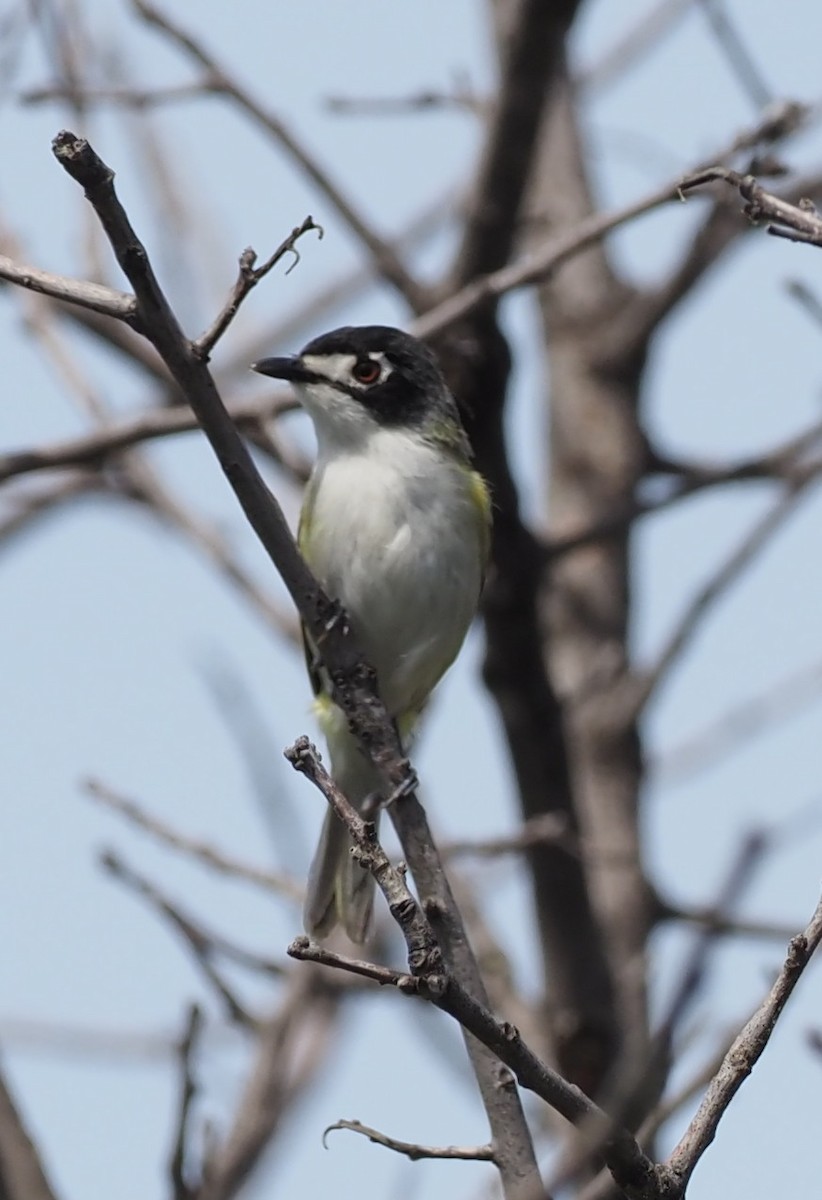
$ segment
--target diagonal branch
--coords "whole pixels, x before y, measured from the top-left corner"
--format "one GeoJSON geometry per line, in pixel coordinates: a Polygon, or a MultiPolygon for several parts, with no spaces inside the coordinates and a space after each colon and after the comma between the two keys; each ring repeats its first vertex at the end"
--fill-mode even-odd
{"type": "MultiPolygon", "coordinates": [[[[111,455],[145,441],[197,430],[201,427],[190,408],[179,405],[172,408],[155,408],[97,430],[90,434],[34,449],[8,452],[0,455],[0,483],[22,475],[56,468],[99,465],[111,455]]],[[[230,408],[231,415],[237,426],[255,425],[295,409],[296,401],[280,396],[263,401],[247,401],[230,408]]]]}
{"type": "Polygon", "coordinates": [[[17,263],[5,255],[0,255],[0,278],[37,293],[87,309],[99,314],[125,321],[134,327],[136,318],[136,302],[134,297],[96,283],[78,280],[17,263]]]}
{"type": "MultiPolygon", "coordinates": [[[[414,331],[419,337],[429,337],[455,323],[482,305],[496,300],[511,291],[545,281],[565,262],[623,225],[666,204],[684,201],[684,192],[726,175],[721,168],[699,169],[680,175],[623,208],[610,213],[593,213],[568,230],[558,232],[520,260],[469,281],[415,322],[414,331]]],[[[739,135],[717,158],[727,157],[788,135],[801,127],[807,116],[806,110],[798,104],[786,103],[764,117],[759,124],[739,135]]],[[[614,341],[624,338],[621,320],[614,341]]],[[[774,203],[785,203],[774,195],[774,203]]]]}
{"type": "Polygon", "coordinates": [[[302,903],[303,890],[295,879],[280,872],[276,873],[232,858],[209,843],[180,832],[149,813],[134,801],[97,780],[90,779],[85,782],[85,791],[96,801],[164,844],[228,877],[244,880],[297,903],[302,903]]]}
{"type": "Polygon", "coordinates": [[[326,171],[278,116],[266,108],[208,52],[199,40],[146,0],[133,0],[134,8],[145,21],[159,29],[204,70],[210,90],[231,99],[284,149],[334,208],[370,254],[383,278],[397,289],[414,311],[422,311],[426,306],[427,291],[410,273],[389,242],[378,235],[326,171]]]}
{"type": "MultiPolygon", "coordinates": [[[[437,913],[437,927],[450,969],[471,994],[484,1001],[484,987],[422,808],[409,788],[409,769],[395,728],[378,695],[374,673],[362,657],[339,605],[332,604],[300,556],[280,508],[262,478],[218,394],[208,370],[185,337],[152,270],[146,250],[140,242],[114,190],[112,172],[85,141],[64,130],[54,141],[54,152],[61,165],[84,189],[133,288],[143,328],[191,404],[250,524],[278,570],[322,656],[333,685],[334,697],[346,715],[352,732],[380,773],[388,795],[398,794],[391,814],[421,894],[437,913]]],[[[495,1141],[500,1144],[500,1171],[506,1194],[512,1197],[524,1180],[538,1181],[536,1160],[519,1099],[514,1089],[500,1088],[498,1062],[485,1050],[469,1043],[469,1050],[495,1141]]]]}
{"type": "Polygon", "coordinates": [[[469,995],[448,972],[427,917],[408,889],[403,871],[393,867],[377,838],[375,826],[356,811],[325,770],[313,745],[303,736],[284,753],[296,770],[306,775],[322,793],[351,836],[360,866],[370,871],[383,894],[406,942],[410,974],[348,958],[302,936],[288,947],[288,955],[372,977],[376,983],[393,985],[405,995],[422,997],[453,1017],[459,1024],[510,1068],[520,1085],[534,1092],[574,1125],[583,1122],[604,1132],[600,1147],[617,1184],[648,1200],[660,1197],[660,1181],[655,1168],[628,1131],[615,1125],[591,1099],[534,1055],[513,1025],[496,1020],[484,1003],[469,995]]]}
{"type": "Polygon", "coordinates": [[[250,246],[240,255],[238,276],[230,295],[223,308],[206,331],[193,344],[194,348],[204,359],[208,359],[214,347],[238,312],[240,306],[251,290],[288,254],[293,254],[294,260],[287,270],[287,275],[299,261],[300,255],[296,248],[297,241],[308,231],[315,231],[323,238],[323,229],[313,221],[312,216],[307,216],[301,224],[293,229],[272,254],[260,266],[256,266],[256,254],[250,246]]]}
{"type": "Polygon", "coordinates": [[[226,1137],[206,1154],[199,1200],[234,1200],[277,1134],[282,1132],[286,1115],[293,1115],[295,1103],[315,1078],[318,1070],[326,1061],[339,1030],[340,1000],[344,989],[331,987],[325,975],[308,969],[292,972],[282,1004],[263,1025],[260,1034],[256,1059],[226,1137]]]}
{"type": "Polygon", "coordinates": [[[777,1021],[801,976],[822,940],[822,902],[821,900],[806,930],[791,940],[783,967],[764,1002],[743,1028],[726,1054],[722,1064],[710,1084],[697,1113],[668,1160],[668,1169],[684,1191],[698,1162],[713,1140],[720,1122],[742,1084],[750,1074],[767,1046],[777,1021]]]}
{"type": "Polygon", "coordinates": [[[666,679],[701,626],[707,612],[737,579],[793,513],[810,484],[817,478],[822,468],[815,466],[806,471],[803,477],[788,485],[780,499],[749,532],[737,548],[720,566],[692,598],[653,666],[640,677],[635,698],[636,712],[641,711],[666,679]]]}
{"type": "Polygon", "coordinates": [[[253,955],[246,956],[224,940],[207,933],[145,877],[125,864],[113,851],[104,851],[100,858],[101,866],[114,878],[123,883],[166,919],[181,936],[191,951],[195,963],[221,1000],[228,1018],[241,1026],[253,1028],[255,1020],[234,994],[233,990],[214,965],[213,958],[218,951],[240,958],[249,966],[253,955]]]}
{"type": "Polygon", "coordinates": [[[4,1076],[0,1070],[0,1194],[4,1200],[56,1200],[56,1195],[46,1175],[44,1167],[34,1143],[29,1135],[4,1076]]]}
{"type": "Polygon", "coordinates": [[[751,694],[739,703],[721,713],[681,742],[649,759],[651,774],[664,785],[676,785],[715,765],[728,755],[738,750],[740,746],[794,716],[804,708],[818,701],[822,692],[822,659],[783,675],[760,692],[751,694]]]}
{"type": "MultiPolygon", "coordinates": [[[[717,267],[733,244],[750,229],[750,225],[741,221],[737,207],[724,196],[716,200],[686,247],[678,264],[662,284],[638,293],[623,317],[625,324],[634,330],[632,336],[636,338],[648,337],[653,331],[693,289],[700,280],[717,267]]],[[[803,197],[817,195],[822,189],[822,175],[816,174],[800,178],[785,188],[780,194],[780,200],[793,204],[799,204],[803,197]]]]}
{"type": "Polygon", "coordinates": [[[178,1048],[180,1067],[180,1096],[176,1121],[176,1130],[169,1165],[169,1173],[172,1186],[173,1200],[195,1200],[198,1188],[189,1182],[187,1163],[191,1133],[192,1111],[198,1089],[193,1070],[193,1060],[199,1046],[204,1014],[196,1004],[192,1004],[188,1011],[184,1033],[178,1048]]]}
{"type": "Polygon", "coordinates": [[[563,54],[565,37],[579,5],[579,0],[555,0],[550,5],[541,0],[517,0],[516,15],[504,49],[499,95],[491,121],[477,178],[469,205],[463,240],[453,272],[453,282],[458,287],[505,264],[509,259],[518,231],[517,218],[531,169],[546,99],[556,66],[563,54]]]}
{"type": "Polygon", "coordinates": [[[758,112],[772,102],[773,96],[744,42],[736,25],[727,14],[722,0],[700,0],[700,4],[717,42],[742,89],[748,96],[758,112]]]}

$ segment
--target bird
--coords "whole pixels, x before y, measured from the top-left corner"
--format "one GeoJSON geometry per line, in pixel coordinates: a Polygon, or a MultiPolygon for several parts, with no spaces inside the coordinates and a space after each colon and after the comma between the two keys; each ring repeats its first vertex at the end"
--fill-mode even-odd
{"type": "MultiPolygon", "coordinates": [[[[290,383],[313,423],[318,452],[305,492],[296,539],[304,559],[330,597],[341,604],[368,663],[375,668],[379,694],[398,731],[405,750],[432,691],[457,656],[478,607],[489,554],[492,508],[487,486],[473,465],[471,448],[455,402],[432,350],[412,335],[387,325],[345,326],[315,337],[296,356],[264,358],[251,365],[255,372],[290,383]]],[[[353,942],[365,942],[371,932],[374,880],[352,855],[349,834],[329,807],[309,874],[303,917],[307,934],[324,939],[340,924],[353,942]]],[[[328,748],[332,778],[357,810],[372,809],[381,784],[376,771],[352,735],[308,634],[302,631],[318,721],[328,748]]]]}

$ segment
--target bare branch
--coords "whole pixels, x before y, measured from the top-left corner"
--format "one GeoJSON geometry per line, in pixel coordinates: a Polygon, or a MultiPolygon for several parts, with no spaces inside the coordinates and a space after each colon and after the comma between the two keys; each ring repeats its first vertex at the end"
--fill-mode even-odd
{"type": "Polygon", "coordinates": [[[751,101],[756,111],[760,111],[772,102],[773,96],[771,91],[745,45],[737,25],[729,18],[722,0],[700,0],[702,9],[734,75],[751,101]]]}
{"type": "Polygon", "coordinates": [[[539,845],[550,844],[560,844],[578,853],[577,838],[570,830],[567,818],[560,812],[545,812],[527,820],[511,835],[483,840],[454,840],[443,844],[440,848],[443,858],[447,860],[460,857],[495,858],[511,854],[521,854],[539,845]]]}
{"type": "Polygon", "coordinates": [[[642,709],[668,676],[695,634],[700,629],[706,613],[737,579],[793,513],[808,487],[818,476],[821,468],[815,467],[806,472],[805,477],[788,486],[776,504],[756,523],[733,553],[726,558],[719,568],[694,595],[658,657],[656,663],[639,678],[635,701],[638,711],[642,709]]]}
{"type": "Polygon", "coordinates": [[[298,938],[287,948],[290,956],[364,974],[381,984],[392,984],[405,995],[418,995],[446,1012],[512,1070],[521,1086],[533,1091],[573,1124],[587,1122],[606,1132],[602,1140],[604,1157],[617,1183],[633,1195],[649,1200],[662,1196],[660,1175],[628,1131],[614,1127],[608,1116],[580,1090],[538,1059],[510,1024],[498,1022],[485,1006],[469,995],[453,977],[445,973],[446,968],[428,922],[407,887],[402,873],[393,867],[377,839],[373,824],[364,820],[349,803],[325,771],[313,746],[304,736],[285,752],[290,761],[318,787],[350,834],[362,865],[371,871],[404,935],[411,975],[352,959],[328,950],[305,937],[298,938]]]}
{"type": "Polygon", "coordinates": [[[349,199],[279,117],[264,107],[238,80],[230,75],[192,34],[145,0],[133,0],[133,7],[145,21],[157,28],[204,69],[210,88],[233,100],[246,114],[271,135],[332,205],[370,254],[383,278],[397,289],[414,311],[423,311],[427,302],[427,290],[415,280],[389,243],[379,236],[360,214],[349,199]]]}
{"type": "Polygon", "coordinates": [[[442,970],[442,957],[429,925],[406,883],[404,872],[393,866],[378,841],[374,822],[363,818],[348,801],[323,766],[316,749],[304,735],[284,752],[287,759],[296,770],[307,777],[321,792],[336,815],[349,831],[355,847],[356,858],[363,869],[370,871],[388,903],[392,915],[402,931],[408,950],[409,965],[415,974],[434,973],[442,970]]]}
{"type": "Polygon", "coordinates": [[[674,201],[681,202],[680,179],[653,191],[638,201],[614,212],[605,214],[596,213],[582,221],[572,230],[555,235],[520,261],[471,281],[415,321],[411,329],[417,337],[428,338],[454,324],[487,302],[491,302],[510,292],[543,281],[567,260],[602,239],[609,233],[641,215],[674,201]]]}
{"type": "Polygon", "coordinates": [[[819,470],[819,465],[806,457],[822,438],[822,421],[817,420],[811,426],[764,453],[727,463],[693,462],[674,462],[656,454],[657,473],[669,474],[674,478],[669,491],[651,499],[633,498],[630,503],[610,513],[603,519],[582,529],[553,537],[544,544],[544,554],[550,558],[556,558],[602,539],[619,535],[636,519],[661,511],[704,490],[733,482],[772,480],[791,485],[810,471],[819,470]]]}
{"type": "Polygon", "coordinates": [[[306,935],[300,935],[289,944],[287,951],[289,956],[299,961],[312,963],[351,974],[382,986],[392,986],[403,992],[414,995],[419,994],[419,986],[417,978],[407,972],[331,950],[324,945],[311,939],[306,935]]]}
{"type": "Polygon", "coordinates": [[[698,1162],[713,1140],[720,1122],[741,1085],[750,1074],[767,1046],[777,1021],[801,976],[822,939],[822,902],[821,900],[806,930],[791,940],[783,967],[764,1002],[739,1033],[710,1084],[698,1111],[668,1161],[667,1166],[683,1193],[698,1162]]]}
{"type": "Polygon", "coordinates": [[[606,1101],[610,1126],[603,1126],[598,1119],[584,1123],[566,1161],[561,1163],[548,1185],[551,1192],[561,1192],[590,1163],[597,1160],[611,1130],[617,1129],[630,1118],[650,1081],[662,1076],[671,1051],[673,1040],[689,1007],[703,986],[711,953],[719,935],[718,923],[731,912],[748,883],[767,846],[765,834],[753,833],[743,843],[711,908],[716,921],[703,925],[690,951],[666,1011],[644,1055],[638,1061],[633,1053],[618,1066],[606,1101]]]}
{"type": "MultiPolygon", "coordinates": [[[[722,168],[698,169],[663,185],[631,204],[612,213],[594,213],[569,230],[558,233],[519,261],[470,281],[416,321],[413,330],[419,337],[429,337],[453,324],[485,303],[492,302],[511,291],[546,280],[568,259],[601,240],[609,233],[638,217],[669,203],[683,201],[685,192],[718,178],[725,178],[726,172],[722,168]]],[[[725,153],[737,153],[777,134],[781,137],[799,128],[808,111],[798,104],[786,104],[767,114],[757,126],[738,136],[725,153]]],[[[782,204],[778,197],[771,197],[776,204],[782,204]]]]}
{"type": "Polygon", "coordinates": [[[767,223],[767,232],[772,235],[822,247],[822,218],[809,201],[794,204],[764,189],[751,174],[743,175],[732,169],[720,166],[715,166],[696,172],[682,181],[681,190],[686,193],[717,181],[724,182],[737,190],[745,202],[743,213],[754,224],[767,223]]]}
{"type": "MultiPolygon", "coordinates": [[[[208,372],[185,338],[151,268],[147,255],[116,195],[111,172],[86,142],[65,131],[55,139],[54,150],[59,162],[83,188],[100,219],[120,263],[133,286],[145,332],[160,353],[179,386],[184,390],[250,523],[280,573],[315,643],[322,648],[323,659],[334,685],[334,697],[347,716],[352,731],[381,774],[388,793],[404,796],[393,805],[392,817],[421,894],[436,913],[438,932],[451,970],[473,995],[484,1000],[484,988],[423,812],[415,796],[408,794],[409,772],[397,732],[378,695],[373,671],[367,665],[337,604],[333,606],[301,558],[278,504],[267,488],[222,403],[208,372]]],[[[468,1045],[495,1139],[505,1140],[499,1167],[505,1190],[512,1194],[525,1178],[538,1179],[536,1162],[518,1096],[512,1088],[500,1088],[498,1065],[484,1048],[468,1045]]]]}
{"type": "Polygon", "coordinates": [[[466,1147],[453,1146],[441,1147],[428,1146],[402,1141],[379,1131],[356,1120],[340,1119],[325,1129],[323,1133],[323,1144],[326,1145],[328,1132],[343,1130],[351,1131],[367,1137],[369,1141],[403,1155],[412,1161],[431,1159],[441,1159],[461,1161],[479,1161],[496,1162],[496,1157],[492,1146],[487,1144],[482,1146],[466,1147]]]}
{"type": "Polygon", "coordinates": [[[649,12],[643,12],[635,24],[619,35],[616,41],[594,65],[581,71],[575,78],[576,86],[590,93],[602,91],[624,75],[663,40],[693,7],[693,0],[662,0],[649,12]]]}
{"type": "Polygon", "coordinates": [[[57,508],[65,504],[107,491],[107,485],[96,472],[78,471],[67,478],[40,489],[33,489],[15,497],[16,503],[11,512],[0,518],[0,552],[8,549],[16,536],[29,529],[36,521],[52,515],[57,508]]]}
{"type": "Polygon", "coordinates": [[[469,204],[462,244],[453,272],[453,281],[458,287],[490,271],[498,269],[508,261],[517,233],[517,219],[533,160],[547,93],[557,65],[563,55],[565,37],[580,0],[557,0],[549,5],[540,0],[520,0],[511,8],[515,15],[503,49],[499,94],[489,127],[478,175],[469,204]]]}
{"type": "Polygon", "coordinates": [[[189,916],[185,914],[154,885],[143,876],[129,867],[112,850],[101,853],[100,862],[105,870],[145,900],[179,932],[190,949],[197,965],[222,1002],[228,1017],[242,1026],[254,1027],[255,1021],[238,999],[212,961],[216,951],[225,952],[228,943],[204,932],[189,916]]]}
{"type": "MultiPolygon", "coordinates": [[[[142,111],[176,102],[194,99],[219,92],[219,88],[205,80],[196,83],[144,89],[133,87],[82,87],[83,102],[88,105],[106,104],[117,107],[142,111]]],[[[33,106],[56,102],[63,102],[71,98],[74,90],[60,84],[23,90],[19,98],[22,104],[33,106]]]]}
{"type": "Polygon", "coordinates": [[[29,1134],[2,1072],[0,1070],[0,1189],[4,1200],[57,1200],[56,1194],[49,1181],[36,1147],[29,1134]]]}
{"type": "Polygon", "coordinates": [[[74,279],[15,262],[5,255],[0,255],[0,278],[16,285],[57,300],[70,303],[103,315],[124,321],[136,328],[136,302],[134,297],[99,284],[74,279]]]}
{"type": "Polygon", "coordinates": [[[307,231],[317,231],[321,239],[324,231],[308,215],[300,226],[295,227],[268,259],[260,267],[255,267],[256,253],[249,247],[240,256],[238,278],[225,305],[208,329],[193,342],[193,351],[207,361],[218,340],[224,333],[236,315],[242,302],[253,288],[289,253],[294,255],[294,262],[288,267],[287,275],[299,261],[299,254],[295,247],[297,242],[307,231]]]}
{"type": "Polygon", "coordinates": [[[282,1130],[284,1117],[293,1112],[296,1102],[315,1078],[318,1070],[326,1061],[338,1031],[340,989],[329,985],[327,974],[303,968],[292,973],[285,998],[275,1013],[261,1025],[256,1060],[232,1120],[232,1126],[225,1141],[206,1155],[200,1200],[230,1200],[235,1197],[278,1132],[282,1130]]]}
{"type": "MultiPolygon", "coordinates": [[[[308,298],[304,304],[298,305],[262,332],[256,332],[238,345],[236,335],[228,356],[216,370],[218,379],[237,370],[245,371],[249,362],[271,351],[271,347],[279,345],[292,347],[297,339],[304,339],[306,330],[317,325],[330,312],[357,299],[370,287],[374,285],[377,273],[373,262],[368,261],[345,272],[321,287],[308,298]]],[[[391,243],[398,253],[415,249],[432,235],[442,230],[459,211],[462,196],[452,188],[438,196],[432,203],[424,208],[391,243]]]]}
{"type": "Polygon", "coordinates": [[[770,921],[758,921],[735,917],[719,912],[714,907],[679,905],[662,899],[659,908],[659,916],[661,920],[676,920],[713,930],[716,934],[777,940],[783,944],[792,936],[793,928],[770,921]]]}
{"type": "Polygon", "coordinates": [[[186,1027],[178,1049],[181,1078],[181,1090],[174,1141],[169,1166],[173,1200],[192,1200],[197,1193],[197,1186],[188,1182],[187,1162],[192,1106],[198,1092],[193,1073],[193,1061],[199,1042],[202,1025],[202,1012],[195,1003],[189,1010],[186,1021],[186,1027]]]}
{"type": "Polygon", "coordinates": [[[277,873],[234,859],[207,843],[178,831],[148,812],[141,806],[98,780],[90,779],[84,783],[85,790],[92,798],[164,844],[200,862],[221,874],[246,881],[298,903],[302,903],[303,889],[294,879],[282,873],[277,873]]]}
{"type": "MultiPolygon", "coordinates": [[[[150,409],[133,418],[126,419],[97,430],[91,434],[35,449],[15,451],[0,455],[0,482],[25,474],[62,467],[73,467],[101,463],[110,455],[146,441],[200,429],[197,418],[188,407],[150,409]]],[[[277,417],[298,407],[292,398],[270,397],[262,401],[256,400],[236,404],[229,410],[235,423],[241,427],[277,417]]]]}
{"type": "Polygon", "coordinates": [[[400,116],[455,110],[481,116],[486,114],[489,106],[487,100],[482,99],[467,82],[455,81],[454,86],[447,90],[428,89],[405,96],[360,97],[352,96],[328,96],[325,102],[328,111],[345,116],[400,116]]]}
{"type": "Polygon", "coordinates": [[[809,705],[817,701],[822,693],[822,662],[818,661],[785,675],[762,691],[749,697],[712,720],[709,724],[670,749],[663,751],[649,762],[652,773],[662,783],[676,785],[711,767],[768,729],[787,720],[809,705]]]}
{"type": "MultiPolygon", "coordinates": [[[[719,1069],[737,1035],[735,1028],[723,1038],[719,1047],[697,1071],[677,1091],[663,1099],[642,1123],[637,1133],[637,1139],[642,1146],[647,1146],[662,1126],[686,1104],[703,1091],[719,1069]]],[[[577,1200],[613,1200],[613,1181],[608,1169],[604,1169],[578,1193],[577,1200]]]]}

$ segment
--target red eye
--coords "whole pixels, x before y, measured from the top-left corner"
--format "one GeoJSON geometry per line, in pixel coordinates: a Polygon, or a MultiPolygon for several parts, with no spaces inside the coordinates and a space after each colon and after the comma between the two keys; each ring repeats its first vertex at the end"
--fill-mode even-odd
{"type": "Polygon", "coordinates": [[[352,369],[352,374],[357,381],[363,384],[369,385],[375,383],[379,378],[381,373],[380,364],[373,359],[369,358],[362,358],[355,363],[352,369]]]}

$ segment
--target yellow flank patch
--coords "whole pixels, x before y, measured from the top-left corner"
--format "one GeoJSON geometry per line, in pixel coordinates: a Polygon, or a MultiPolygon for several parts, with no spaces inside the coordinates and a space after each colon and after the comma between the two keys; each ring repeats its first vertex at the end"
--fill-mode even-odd
{"type": "MultiPolygon", "coordinates": [[[[312,710],[325,737],[333,739],[348,730],[348,723],[344,713],[336,704],[326,692],[319,692],[315,698],[312,706],[312,710]]],[[[419,717],[419,712],[415,711],[402,714],[396,721],[401,741],[406,748],[419,717]]]]}
{"type": "Polygon", "coordinates": [[[482,518],[481,541],[484,562],[487,562],[490,552],[492,509],[492,504],[489,490],[482,476],[477,471],[470,471],[469,485],[471,500],[478,510],[482,518]]]}

